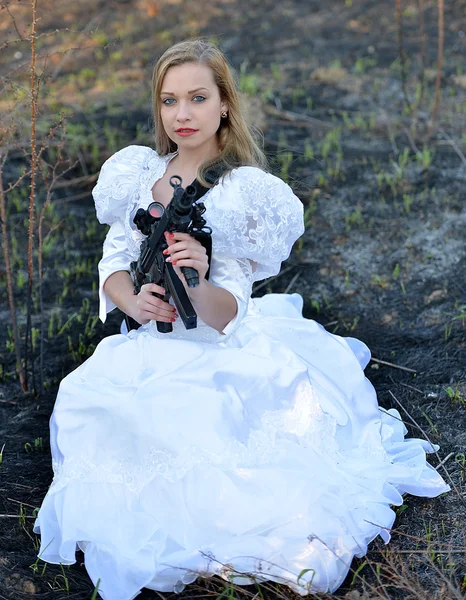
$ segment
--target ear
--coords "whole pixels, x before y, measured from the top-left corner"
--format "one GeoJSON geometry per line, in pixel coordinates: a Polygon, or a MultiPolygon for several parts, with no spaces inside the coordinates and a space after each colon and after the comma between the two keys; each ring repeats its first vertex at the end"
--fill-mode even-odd
{"type": "Polygon", "coordinates": [[[228,112],[229,108],[229,106],[228,102],[224,101],[222,101],[221,104],[221,109],[222,113],[224,111],[228,112]]]}

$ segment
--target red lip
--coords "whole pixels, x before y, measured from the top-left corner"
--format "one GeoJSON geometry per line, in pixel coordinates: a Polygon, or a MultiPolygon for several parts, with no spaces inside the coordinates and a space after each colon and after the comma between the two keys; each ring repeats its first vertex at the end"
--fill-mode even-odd
{"type": "Polygon", "coordinates": [[[198,131],[198,130],[190,128],[180,128],[176,130],[177,133],[182,132],[193,132],[198,131]]]}

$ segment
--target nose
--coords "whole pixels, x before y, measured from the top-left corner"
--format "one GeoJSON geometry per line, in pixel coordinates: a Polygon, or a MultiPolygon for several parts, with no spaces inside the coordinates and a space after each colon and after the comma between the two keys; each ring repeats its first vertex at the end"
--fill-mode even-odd
{"type": "Polygon", "coordinates": [[[190,115],[189,104],[185,102],[180,101],[178,105],[177,120],[177,121],[182,122],[184,122],[190,120],[190,115]]]}

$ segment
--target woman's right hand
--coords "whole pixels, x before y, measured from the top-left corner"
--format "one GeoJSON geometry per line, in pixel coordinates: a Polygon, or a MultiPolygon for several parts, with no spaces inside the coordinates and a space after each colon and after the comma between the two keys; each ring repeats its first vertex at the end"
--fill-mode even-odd
{"type": "Polygon", "coordinates": [[[135,296],[134,309],[132,316],[138,323],[143,324],[147,323],[151,320],[170,323],[175,321],[178,316],[175,307],[152,294],[156,293],[164,296],[166,292],[161,286],[153,283],[149,283],[141,286],[140,292],[135,296]]]}

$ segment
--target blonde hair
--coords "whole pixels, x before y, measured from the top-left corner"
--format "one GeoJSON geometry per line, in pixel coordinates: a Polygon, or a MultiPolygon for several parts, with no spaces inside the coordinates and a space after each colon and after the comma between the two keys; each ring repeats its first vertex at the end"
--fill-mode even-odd
{"type": "Polygon", "coordinates": [[[160,94],[164,77],[170,67],[188,63],[198,63],[206,65],[211,69],[222,100],[228,103],[228,118],[222,118],[217,134],[220,148],[220,153],[215,159],[204,162],[200,167],[198,173],[198,179],[204,186],[211,187],[204,177],[208,169],[221,164],[222,171],[226,173],[239,166],[255,166],[263,169],[267,169],[267,162],[264,154],[254,139],[252,132],[241,112],[240,99],[236,83],[232,72],[223,53],[213,43],[198,39],[181,42],[167,49],[155,65],[152,81],[153,114],[155,129],[156,150],[161,157],[176,151],[177,146],[166,133],[161,120],[160,107],[161,103],[160,94]]]}

